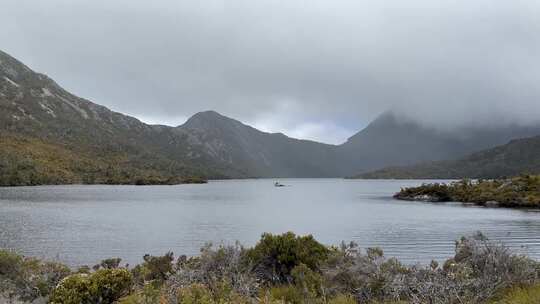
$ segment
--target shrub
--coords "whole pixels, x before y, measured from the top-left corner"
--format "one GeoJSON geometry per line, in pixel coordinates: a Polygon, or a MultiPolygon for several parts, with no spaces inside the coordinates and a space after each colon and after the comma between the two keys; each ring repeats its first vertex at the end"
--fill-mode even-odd
{"type": "Polygon", "coordinates": [[[301,290],[304,298],[306,300],[315,298],[319,296],[323,295],[322,288],[323,290],[323,283],[322,278],[320,274],[313,271],[308,267],[304,264],[300,264],[293,269],[291,273],[295,286],[301,290]]]}
{"type": "Polygon", "coordinates": [[[5,250],[0,250],[0,275],[5,276],[11,277],[15,277],[19,275],[22,270],[23,259],[22,256],[16,254],[5,250]]]}
{"type": "Polygon", "coordinates": [[[118,268],[121,262],[121,258],[109,258],[104,260],[103,260],[98,264],[93,267],[95,271],[101,268],[106,269],[113,269],[118,268]]]}
{"type": "Polygon", "coordinates": [[[282,285],[284,286],[274,287],[269,290],[269,297],[271,301],[281,301],[288,304],[304,304],[304,297],[301,291],[296,286],[290,285],[282,285]]]}
{"type": "Polygon", "coordinates": [[[426,184],[416,187],[405,188],[394,195],[395,198],[406,200],[418,200],[438,202],[454,201],[474,203],[480,205],[485,205],[489,202],[494,205],[505,207],[540,207],[540,175],[523,175],[509,179],[487,180],[480,180],[473,182],[466,179],[448,184],[442,184],[436,183],[430,184],[426,184]]]}
{"type": "Polygon", "coordinates": [[[64,265],[25,258],[9,252],[0,252],[0,301],[31,301],[42,302],[54,286],[50,299],[51,303],[89,303],[150,304],[158,303],[203,304],[324,304],[351,304],[356,302],[369,304],[426,303],[440,304],[475,303],[505,304],[510,303],[539,303],[540,283],[540,264],[526,257],[514,254],[501,244],[489,241],[486,237],[479,233],[456,241],[455,255],[441,266],[436,261],[428,265],[405,266],[394,258],[386,258],[382,250],[377,248],[360,249],[353,243],[327,248],[318,243],[310,237],[300,237],[293,234],[267,235],[252,249],[246,250],[239,245],[214,248],[210,245],[204,247],[199,256],[188,258],[182,255],[175,264],[171,253],[161,257],[145,256],[144,262],[132,270],[141,284],[132,288],[133,275],[126,269],[114,268],[116,258],[103,264],[103,269],[92,272],[87,267],[73,275],[64,265]],[[269,281],[269,274],[278,277],[274,269],[282,270],[280,280],[269,281]]]}
{"type": "Polygon", "coordinates": [[[160,283],[164,282],[173,271],[173,264],[174,258],[172,252],[168,252],[163,256],[151,256],[147,254],[143,257],[144,263],[137,266],[133,268],[132,273],[134,277],[136,282],[142,285],[147,281],[155,281],[156,283],[160,283]]]}
{"type": "Polygon", "coordinates": [[[47,296],[60,280],[70,274],[70,269],[61,264],[52,262],[43,262],[34,258],[27,258],[8,251],[0,250],[0,293],[11,299],[17,299],[25,301],[32,301],[38,298],[47,296]]]}
{"type": "Polygon", "coordinates": [[[178,290],[178,304],[214,304],[215,302],[209,289],[205,286],[201,284],[194,284],[187,287],[182,288],[178,290]]]}
{"type": "Polygon", "coordinates": [[[32,259],[37,262],[38,268],[34,270],[29,272],[29,277],[35,279],[32,281],[36,282],[41,296],[45,296],[49,295],[59,282],[64,278],[71,274],[71,270],[66,266],[60,263],[52,262],[39,262],[38,260],[32,259]]]}
{"type": "Polygon", "coordinates": [[[494,301],[493,304],[535,304],[540,303],[540,285],[537,284],[532,286],[524,287],[520,287],[514,288],[510,290],[498,301],[494,301]]]}
{"type": "Polygon", "coordinates": [[[162,298],[160,288],[151,283],[149,284],[145,284],[143,288],[135,293],[123,298],[118,301],[118,304],[154,304],[161,303],[162,298]]]}
{"type": "Polygon", "coordinates": [[[84,265],[77,268],[76,273],[83,274],[90,274],[91,270],[89,266],[85,265],[84,265]]]}
{"type": "Polygon", "coordinates": [[[88,275],[82,274],[76,274],[65,278],[53,292],[50,299],[51,303],[65,304],[88,303],[92,303],[95,297],[91,289],[92,289],[90,280],[88,279],[88,275]]]}
{"type": "Polygon", "coordinates": [[[291,232],[280,235],[274,235],[267,233],[263,234],[261,239],[254,248],[250,249],[247,254],[249,259],[255,266],[257,272],[264,281],[271,282],[283,283],[291,281],[291,272],[294,267],[303,264],[313,271],[319,271],[319,267],[328,257],[329,251],[325,246],[317,242],[311,235],[305,236],[297,236],[291,232]]]}
{"type": "Polygon", "coordinates": [[[339,295],[333,298],[328,301],[328,304],[355,304],[357,303],[355,299],[350,295],[339,295]]]}
{"type": "Polygon", "coordinates": [[[172,271],[172,262],[174,261],[173,252],[169,252],[162,256],[157,257],[148,255],[143,256],[144,261],[144,265],[149,271],[147,276],[147,280],[157,280],[164,281],[167,277],[172,271]]]}
{"type": "Polygon", "coordinates": [[[246,252],[243,247],[237,243],[233,246],[220,246],[215,248],[210,244],[205,245],[201,250],[201,255],[189,258],[182,256],[178,259],[172,274],[167,280],[165,285],[166,291],[170,298],[175,298],[179,288],[195,284],[201,284],[206,286],[214,296],[214,298],[229,301],[233,298],[254,296],[258,293],[259,284],[249,264],[245,258],[246,252]]]}
{"type": "Polygon", "coordinates": [[[463,238],[456,243],[456,255],[446,263],[442,269],[435,263],[425,267],[417,266],[404,266],[395,259],[387,259],[376,250],[368,250],[365,255],[357,249],[355,244],[344,245],[339,249],[334,250],[323,269],[323,273],[328,290],[328,294],[336,294],[340,293],[351,294],[361,303],[375,301],[383,302],[388,301],[403,301],[407,303],[484,303],[505,288],[538,282],[539,278],[538,263],[525,257],[512,254],[506,247],[490,241],[480,234],[463,238]]]}
{"type": "Polygon", "coordinates": [[[105,304],[112,303],[128,293],[131,289],[132,283],[132,275],[125,269],[101,269],[89,275],[85,274],[78,274],[72,275],[64,279],[53,292],[50,301],[51,303],[66,304],[91,304],[98,303],[105,304]]]}

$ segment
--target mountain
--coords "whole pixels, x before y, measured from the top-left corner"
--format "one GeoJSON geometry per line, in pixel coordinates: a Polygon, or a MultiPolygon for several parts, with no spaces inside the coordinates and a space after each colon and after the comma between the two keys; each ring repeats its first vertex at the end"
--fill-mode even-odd
{"type": "Polygon", "coordinates": [[[342,145],[338,147],[341,158],[346,160],[345,165],[340,172],[342,176],[348,176],[385,167],[409,165],[427,161],[434,161],[459,158],[474,152],[504,144],[513,139],[540,135],[540,125],[529,127],[518,126],[462,128],[449,131],[443,131],[427,127],[399,116],[390,111],[381,115],[364,129],[351,137],[342,145]]]}
{"type": "Polygon", "coordinates": [[[77,183],[128,183],[165,182],[171,178],[196,175],[210,178],[291,176],[332,176],[328,162],[333,146],[290,138],[282,134],[273,134],[262,132],[212,111],[197,113],[182,126],[174,127],[145,124],[135,118],[118,113],[69,93],[47,76],[34,71],[7,54],[0,51],[0,134],[2,142],[0,146],[0,185],[77,183]]]}
{"type": "Polygon", "coordinates": [[[513,140],[504,145],[478,152],[456,160],[443,161],[424,163],[411,166],[395,167],[391,167],[354,176],[357,178],[375,179],[379,178],[416,179],[445,179],[474,178],[499,178],[517,175],[523,173],[540,174],[540,136],[533,137],[513,140]]]}
{"type": "Polygon", "coordinates": [[[3,142],[0,148],[0,184],[85,183],[132,183],[156,180],[164,181],[181,176],[202,175],[212,177],[223,177],[220,164],[215,164],[203,158],[187,157],[192,151],[186,143],[185,137],[178,135],[173,128],[147,125],[134,118],[120,114],[69,93],[45,75],[36,73],[6,53],[0,52],[0,134],[3,142]]]}
{"type": "Polygon", "coordinates": [[[239,168],[243,168],[246,176],[271,177],[325,177],[336,176],[333,170],[335,159],[334,146],[310,141],[290,138],[280,133],[267,133],[243,124],[236,120],[225,117],[213,111],[197,113],[183,125],[177,128],[181,132],[187,136],[189,145],[200,151],[204,151],[211,157],[221,162],[239,168]]]}
{"type": "Polygon", "coordinates": [[[212,111],[197,113],[181,126],[148,125],[135,118],[118,113],[67,92],[46,75],[35,72],[11,56],[0,50],[0,185],[64,184],[69,183],[110,183],[147,184],[174,183],[180,179],[192,176],[211,178],[282,177],[341,177],[389,166],[409,165],[422,161],[434,161],[460,157],[470,153],[502,144],[513,138],[518,138],[540,134],[540,127],[473,128],[442,132],[405,119],[397,114],[385,113],[341,145],[331,145],[291,138],[279,133],[266,133],[212,111]]]}

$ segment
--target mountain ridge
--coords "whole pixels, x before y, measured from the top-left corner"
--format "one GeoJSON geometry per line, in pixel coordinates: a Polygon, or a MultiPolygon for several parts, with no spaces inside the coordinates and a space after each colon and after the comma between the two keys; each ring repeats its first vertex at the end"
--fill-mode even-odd
{"type": "Polygon", "coordinates": [[[438,161],[463,157],[474,152],[504,144],[513,139],[540,135],[540,125],[530,126],[513,126],[484,128],[478,127],[474,128],[470,127],[451,131],[444,131],[426,127],[412,120],[402,119],[392,112],[385,112],[365,128],[351,137],[348,141],[339,147],[342,152],[344,158],[354,154],[354,159],[348,159],[347,163],[354,170],[343,170],[342,175],[348,176],[385,167],[411,165],[425,161],[438,161]]]}
{"type": "Polygon", "coordinates": [[[196,113],[180,126],[149,125],[133,117],[116,112],[66,91],[50,78],[34,71],[8,54],[0,51],[0,133],[5,141],[13,142],[12,148],[25,144],[21,156],[0,146],[0,160],[7,159],[0,168],[0,173],[22,171],[20,180],[26,180],[40,172],[46,172],[44,163],[61,161],[44,155],[56,151],[74,161],[66,169],[75,178],[53,179],[54,183],[93,182],[113,182],[117,179],[129,184],[142,176],[153,176],[162,179],[195,175],[210,178],[285,177],[342,177],[391,165],[404,165],[416,163],[422,160],[437,160],[459,156],[503,143],[514,137],[523,137],[533,133],[540,134],[540,125],[532,128],[513,127],[506,129],[488,129],[470,133],[470,139],[462,139],[459,135],[447,133],[442,136],[440,132],[403,119],[394,113],[385,113],[339,146],[292,138],[280,133],[267,133],[211,110],[196,113]],[[97,160],[88,163],[88,168],[78,168],[76,159],[78,155],[82,158],[97,160]],[[43,153],[30,153],[32,144],[38,149],[43,149],[43,153]]]}
{"type": "Polygon", "coordinates": [[[534,137],[516,139],[512,140],[506,144],[471,154],[465,157],[454,160],[450,160],[422,163],[411,166],[390,167],[358,175],[351,178],[368,179],[449,179],[474,178],[503,178],[517,175],[525,173],[530,174],[540,174],[540,136],[534,137]]]}

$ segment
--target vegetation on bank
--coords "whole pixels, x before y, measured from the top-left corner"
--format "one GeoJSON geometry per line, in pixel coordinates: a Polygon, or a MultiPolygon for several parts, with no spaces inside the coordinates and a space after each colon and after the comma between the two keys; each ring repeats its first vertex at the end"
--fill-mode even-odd
{"type": "MultiPolygon", "coordinates": [[[[2,141],[0,148],[0,186],[22,186],[68,184],[95,184],[170,185],[188,183],[206,183],[206,178],[191,176],[189,171],[180,176],[175,173],[177,169],[165,170],[160,167],[144,165],[139,161],[129,158],[127,154],[119,152],[106,154],[97,152],[92,154],[79,152],[65,145],[52,143],[33,138],[0,134],[2,141]]],[[[147,156],[149,163],[153,156],[147,156]]]]}
{"type": "Polygon", "coordinates": [[[143,263],[132,268],[122,266],[119,258],[107,259],[91,268],[85,266],[73,271],[63,265],[20,256],[6,251],[0,251],[0,301],[30,301],[69,304],[111,303],[126,304],[154,303],[203,304],[246,304],[250,303],[279,304],[327,303],[333,304],[374,303],[522,303],[531,304],[540,302],[540,264],[524,256],[516,255],[500,244],[489,241],[481,233],[456,241],[455,256],[441,264],[434,261],[429,265],[404,265],[394,258],[386,258],[380,248],[361,249],[353,243],[332,247],[323,246],[310,236],[297,236],[291,232],[281,235],[264,234],[254,248],[245,248],[239,245],[214,247],[208,245],[201,249],[201,255],[193,257],[180,256],[176,259],[171,252],[161,256],[144,256],[143,263]]]}
{"type": "Polygon", "coordinates": [[[522,175],[517,177],[505,179],[483,180],[472,181],[465,179],[458,182],[453,182],[448,184],[440,183],[425,184],[415,187],[404,188],[393,196],[398,199],[407,200],[437,202],[447,202],[451,201],[469,203],[485,206],[518,207],[527,207],[536,208],[540,207],[540,175],[522,175]]]}
{"type": "Polygon", "coordinates": [[[405,166],[389,167],[369,172],[363,173],[350,178],[367,179],[440,179],[483,178],[501,178],[507,176],[514,176],[526,172],[534,174],[540,174],[540,136],[512,140],[507,144],[484,150],[456,160],[449,160],[420,163],[415,165],[405,166]]]}

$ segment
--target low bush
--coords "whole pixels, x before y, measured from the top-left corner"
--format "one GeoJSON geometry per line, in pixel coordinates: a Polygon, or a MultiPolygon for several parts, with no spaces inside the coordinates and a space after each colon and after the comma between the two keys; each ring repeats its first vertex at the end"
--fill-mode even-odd
{"type": "Polygon", "coordinates": [[[128,296],[121,298],[118,302],[118,304],[148,304],[167,303],[164,298],[159,287],[154,284],[151,283],[143,285],[142,289],[136,291],[128,296]]]}
{"type": "Polygon", "coordinates": [[[131,290],[132,284],[132,274],[126,269],[101,269],[89,275],[87,274],[75,274],[63,279],[53,292],[50,299],[50,303],[55,304],[108,304],[113,302],[128,294],[131,290]]]}
{"type": "Polygon", "coordinates": [[[9,251],[4,250],[0,250],[0,295],[11,300],[33,301],[39,298],[47,297],[58,282],[71,273],[68,267],[59,263],[49,262],[44,262],[34,258],[27,258],[9,251]]]}
{"type": "Polygon", "coordinates": [[[263,234],[261,240],[251,249],[247,253],[250,262],[255,266],[257,274],[266,282],[277,283],[289,283],[292,281],[291,272],[297,265],[303,264],[313,271],[319,271],[319,267],[328,257],[329,251],[326,247],[315,240],[311,235],[305,236],[297,236],[291,231],[281,235],[263,234]]]}
{"type": "Polygon", "coordinates": [[[177,293],[177,304],[248,304],[253,302],[251,300],[236,293],[230,289],[224,288],[218,293],[213,292],[210,288],[202,284],[193,284],[186,287],[180,288],[177,293]]]}
{"type": "Polygon", "coordinates": [[[213,247],[209,245],[204,247],[199,256],[191,257],[181,256],[175,262],[172,253],[159,257],[145,256],[143,263],[132,269],[118,268],[116,259],[101,263],[98,270],[93,271],[87,267],[73,274],[63,265],[26,258],[10,252],[0,251],[0,302],[33,301],[44,302],[49,294],[51,303],[62,304],[82,303],[159,304],[348,304],[356,303],[377,304],[459,304],[475,304],[540,303],[540,263],[523,256],[514,254],[503,245],[489,240],[480,233],[456,241],[454,256],[443,263],[432,262],[428,265],[404,265],[394,258],[387,258],[379,247],[362,250],[354,243],[327,248],[310,237],[303,237],[288,233],[276,236],[266,234],[252,249],[244,249],[241,245],[213,247]],[[273,275],[279,279],[268,280],[273,275]]]}
{"type": "Polygon", "coordinates": [[[93,267],[94,270],[97,270],[101,268],[106,269],[114,269],[119,267],[121,262],[121,258],[109,258],[104,260],[103,260],[98,264],[94,266],[93,267]]]}
{"type": "Polygon", "coordinates": [[[145,282],[150,281],[154,281],[159,284],[165,281],[168,277],[173,271],[173,265],[174,257],[172,252],[168,252],[163,256],[156,256],[146,255],[143,257],[144,263],[136,266],[132,271],[134,277],[136,282],[142,286],[145,282]]]}
{"type": "Polygon", "coordinates": [[[493,301],[492,304],[536,304],[540,303],[540,284],[530,286],[522,287],[516,287],[509,290],[502,296],[500,300],[493,301]]]}

